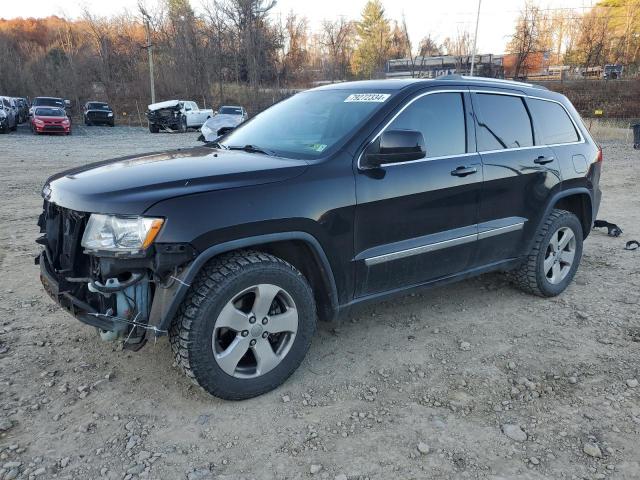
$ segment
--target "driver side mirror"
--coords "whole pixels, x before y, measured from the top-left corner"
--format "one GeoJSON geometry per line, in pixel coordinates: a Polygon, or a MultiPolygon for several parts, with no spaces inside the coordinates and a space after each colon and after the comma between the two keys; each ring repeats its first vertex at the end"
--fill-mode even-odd
{"type": "Polygon", "coordinates": [[[373,142],[366,147],[363,153],[361,165],[364,168],[377,168],[385,164],[397,163],[421,159],[426,156],[425,142],[421,132],[412,130],[390,130],[384,132],[373,142]]]}

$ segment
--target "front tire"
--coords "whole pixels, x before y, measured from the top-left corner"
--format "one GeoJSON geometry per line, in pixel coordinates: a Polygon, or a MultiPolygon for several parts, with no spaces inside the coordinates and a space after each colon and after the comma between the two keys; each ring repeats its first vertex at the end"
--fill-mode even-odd
{"type": "Polygon", "coordinates": [[[511,273],[511,277],[516,286],[529,293],[544,297],[550,297],[558,295],[565,290],[575,275],[581,259],[583,248],[583,232],[581,222],[574,214],[564,210],[554,209],[549,216],[538,233],[532,249],[522,265],[511,273]]]}
{"type": "Polygon", "coordinates": [[[187,125],[187,121],[186,117],[183,116],[180,121],[179,128],[179,132],[182,133],[186,133],[188,128],[187,125]]]}
{"type": "Polygon", "coordinates": [[[210,394],[228,400],[241,400],[261,395],[279,386],[298,368],[305,356],[316,328],[316,308],[312,290],[304,276],[290,264],[272,255],[256,251],[237,251],[220,257],[207,264],[194,282],[169,332],[171,345],[177,362],[188,377],[210,394]]]}
{"type": "Polygon", "coordinates": [[[149,124],[149,129],[150,133],[158,133],[159,131],[159,127],[156,125],[152,123],[149,124]]]}

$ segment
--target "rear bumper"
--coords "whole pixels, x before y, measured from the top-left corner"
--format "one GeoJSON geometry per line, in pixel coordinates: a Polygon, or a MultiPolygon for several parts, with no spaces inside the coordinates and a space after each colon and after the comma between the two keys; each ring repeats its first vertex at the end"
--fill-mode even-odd
{"type": "Polygon", "coordinates": [[[54,301],[82,323],[105,330],[112,331],[116,330],[119,324],[115,321],[105,316],[103,316],[92,307],[85,302],[73,296],[69,291],[61,290],[58,280],[49,272],[48,262],[44,251],[36,260],[40,268],[40,280],[45,290],[54,301]]]}

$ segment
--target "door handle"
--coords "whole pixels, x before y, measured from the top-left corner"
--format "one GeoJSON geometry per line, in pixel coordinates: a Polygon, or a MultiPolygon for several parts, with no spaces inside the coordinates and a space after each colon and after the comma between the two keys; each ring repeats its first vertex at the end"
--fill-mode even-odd
{"type": "Polygon", "coordinates": [[[465,177],[465,176],[477,173],[477,168],[475,167],[470,167],[460,166],[450,172],[452,176],[465,177]]]}
{"type": "Polygon", "coordinates": [[[542,165],[553,162],[554,161],[554,157],[550,156],[551,157],[546,157],[542,155],[534,159],[534,163],[542,165]]]}

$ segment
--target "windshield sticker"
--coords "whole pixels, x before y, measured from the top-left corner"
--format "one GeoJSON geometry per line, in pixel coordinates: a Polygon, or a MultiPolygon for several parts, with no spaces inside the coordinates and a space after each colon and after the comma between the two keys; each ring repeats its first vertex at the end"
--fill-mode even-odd
{"type": "Polygon", "coordinates": [[[318,152],[322,152],[327,146],[326,144],[312,144],[311,146],[310,144],[311,149],[318,152]]]}
{"type": "Polygon", "coordinates": [[[344,101],[344,103],[359,102],[371,102],[382,103],[386,101],[390,96],[390,94],[376,93],[363,93],[359,94],[352,94],[347,97],[344,101]]]}

